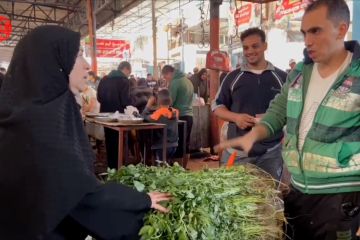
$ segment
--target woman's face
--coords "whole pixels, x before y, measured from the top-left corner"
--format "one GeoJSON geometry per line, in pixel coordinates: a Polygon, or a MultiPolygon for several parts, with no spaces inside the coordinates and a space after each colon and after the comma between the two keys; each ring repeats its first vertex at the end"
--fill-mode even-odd
{"type": "Polygon", "coordinates": [[[69,86],[71,91],[75,94],[76,94],[85,90],[87,86],[88,72],[90,68],[90,66],[87,62],[83,56],[82,51],[83,50],[80,50],[76,58],[76,60],[72,70],[70,73],[69,78],[69,86]]]}

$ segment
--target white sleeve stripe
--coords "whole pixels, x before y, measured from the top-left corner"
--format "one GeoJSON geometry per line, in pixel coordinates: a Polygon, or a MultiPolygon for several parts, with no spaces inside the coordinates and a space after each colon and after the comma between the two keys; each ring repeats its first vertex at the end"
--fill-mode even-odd
{"type": "Polygon", "coordinates": [[[244,73],[243,71],[241,72],[237,75],[236,79],[231,86],[231,91],[232,93],[237,82],[244,73]]]}
{"type": "Polygon", "coordinates": [[[214,102],[211,107],[212,112],[213,112],[217,109],[221,107],[226,107],[226,106],[222,104],[218,105],[217,106],[215,102],[214,102]]]}
{"type": "Polygon", "coordinates": [[[278,75],[273,71],[271,71],[274,76],[278,82],[278,83],[281,89],[283,86],[283,84],[280,79],[278,75]]]}

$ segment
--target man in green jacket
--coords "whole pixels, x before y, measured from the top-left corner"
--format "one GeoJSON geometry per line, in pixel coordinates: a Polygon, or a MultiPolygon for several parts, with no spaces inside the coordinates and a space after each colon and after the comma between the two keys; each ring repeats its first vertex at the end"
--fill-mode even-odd
{"type": "MultiPolygon", "coordinates": [[[[185,74],[177,70],[173,67],[169,65],[165,65],[162,69],[162,75],[168,84],[171,97],[172,101],[172,107],[179,110],[179,119],[185,121],[187,125],[186,140],[186,157],[184,161],[183,167],[186,167],[189,156],[189,148],[190,136],[192,128],[193,122],[193,113],[192,102],[194,91],[193,85],[190,80],[186,78],[185,74]]],[[[182,129],[179,129],[179,144],[177,153],[175,157],[179,157],[179,153],[184,145],[182,145],[183,141],[182,138],[183,134],[182,129]]]]}
{"type": "Polygon", "coordinates": [[[285,198],[285,213],[290,224],[287,228],[289,237],[296,240],[323,239],[355,239],[355,232],[358,222],[358,215],[360,208],[360,45],[357,41],[343,42],[350,23],[350,12],[345,0],[318,0],[308,5],[302,20],[301,30],[303,34],[306,48],[304,62],[299,63],[294,70],[290,73],[281,93],[274,100],[263,119],[247,135],[221,144],[220,148],[232,146],[239,146],[248,152],[254,143],[273,135],[286,125],[287,134],[283,151],[283,157],[291,174],[291,185],[290,192],[285,198]]]}

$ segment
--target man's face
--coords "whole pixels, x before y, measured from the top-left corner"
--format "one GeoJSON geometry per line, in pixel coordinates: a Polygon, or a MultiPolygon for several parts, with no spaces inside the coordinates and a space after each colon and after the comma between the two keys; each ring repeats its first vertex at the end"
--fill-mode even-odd
{"type": "Polygon", "coordinates": [[[174,74],[172,72],[168,72],[168,73],[163,74],[163,78],[168,82],[170,82],[172,79],[174,74]]]}
{"type": "Polygon", "coordinates": [[[290,69],[294,69],[296,65],[296,64],[297,63],[293,62],[289,64],[290,69]]]}
{"type": "Polygon", "coordinates": [[[331,20],[327,18],[327,6],[321,6],[319,8],[309,12],[304,15],[302,20],[301,29],[302,34],[303,32],[305,45],[310,58],[315,62],[320,63],[325,63],[332,58],[338,49],[342,47],[345,35],[347,31],[348,26],[345,22],[341,22],[337,24],[339,26],[335,26],[331,20]]]}
{"type": "Polygon", "coordinates": [[[132,71],[130,67],[130,69],[125,67],[125,68],[122,69],[123,74],[127,76],[125,77],[129,77],[130,76],[132,71]]]}
{"type": "Polygon", "coordinates": [[[247,37],[242,41],[244,55],[247,61],[250,65],[256,65],[258,64],[265,59],[264,54],[267,48],[267,43],[263,42],[262,41],[260,36],[258,35],[251,35],[247,37]]]}

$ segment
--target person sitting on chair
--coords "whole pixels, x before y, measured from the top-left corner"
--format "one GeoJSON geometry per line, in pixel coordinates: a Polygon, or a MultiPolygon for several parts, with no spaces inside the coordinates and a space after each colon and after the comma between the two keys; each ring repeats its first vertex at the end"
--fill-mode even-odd
{"type": "MultiPolygon", "coordinates": [[[[171,107],[171,99],[169,91],[167,89],[163,89],[158,92],[157,96],[151,96],[142,114],[145,120],[145,121],[165,124],[167,128],[167,158],[171,158],[175,152],[177,148],[178,144],[178,127],[177,123],[179,116],[179,111],[171,107]],[[157,107],[153,107],[157,105],[157,107]]],[[[151,148],[155,150],[156,160],[163,161],[162,157],[162,153],[163,149],[162,142],[163,137],[161,132],[156,132],[155,136],[155,140],[151,148]]],[[[168,161],[168,163],[172,163],[168,161]]]]}

